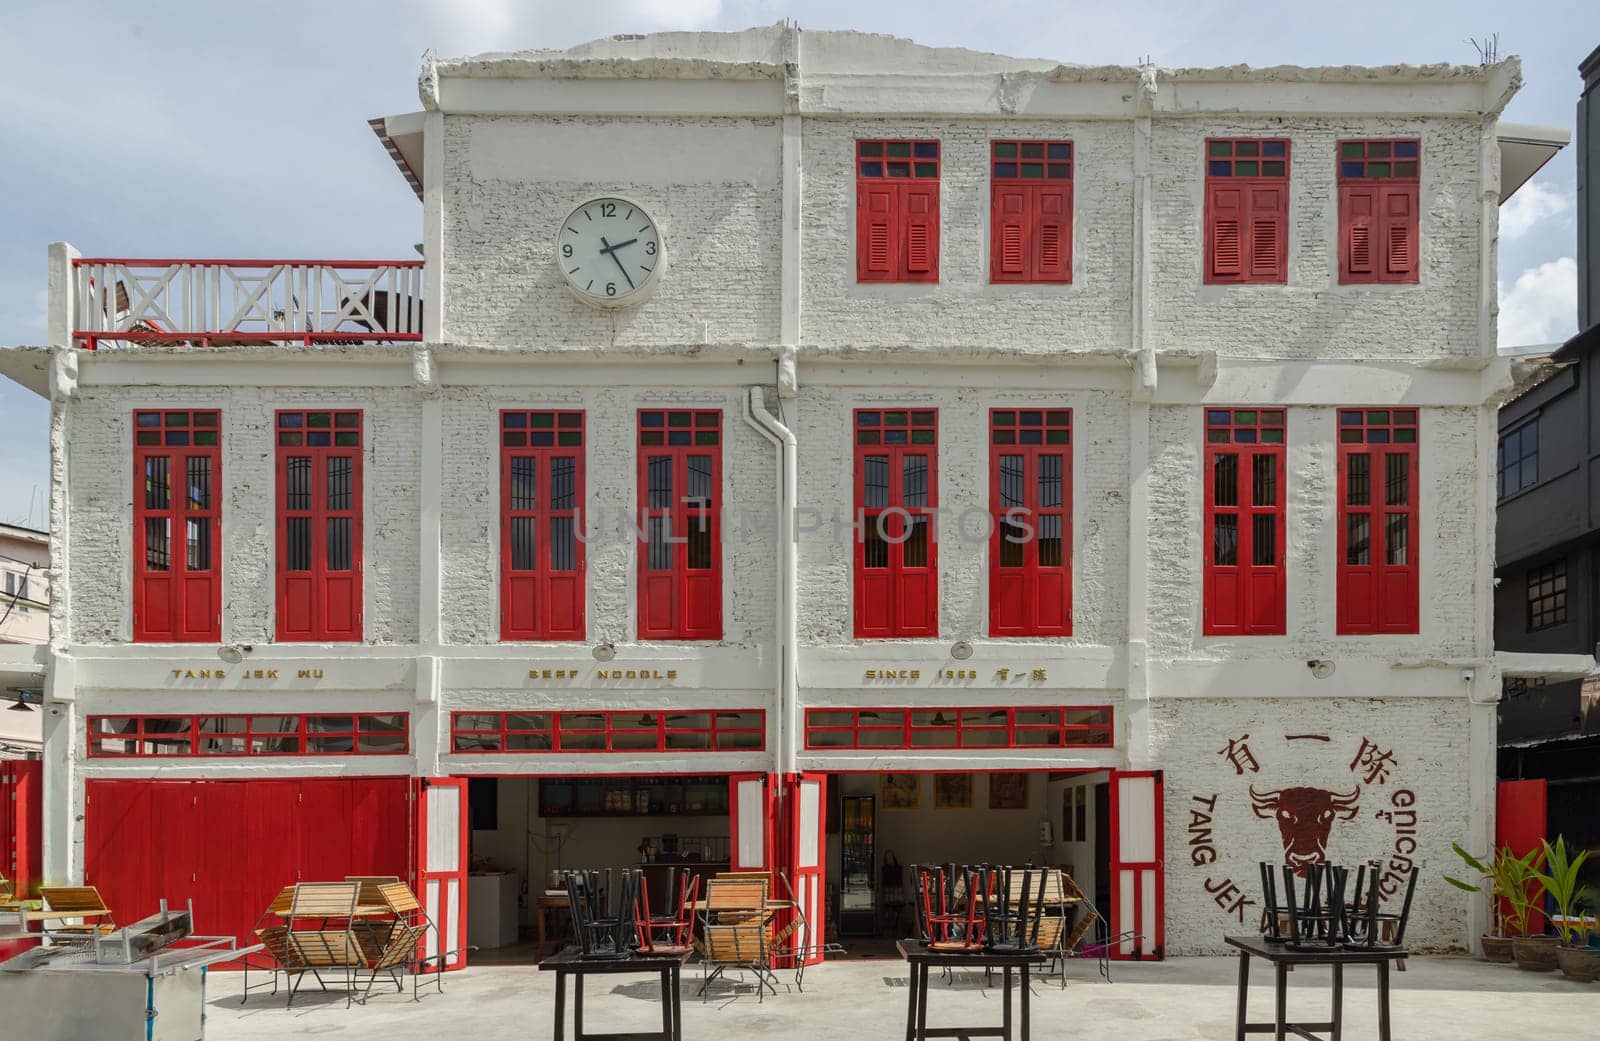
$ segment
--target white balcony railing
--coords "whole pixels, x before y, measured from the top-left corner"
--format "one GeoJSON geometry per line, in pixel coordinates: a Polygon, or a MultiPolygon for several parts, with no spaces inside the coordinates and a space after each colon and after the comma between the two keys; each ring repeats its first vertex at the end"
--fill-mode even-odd
{"type": "Polygon", "coordinates": [[[316,344],[412,341],[423,338],[422,261],[213,260],[80,258],[73,262],[74,286],[73,337],[79,345],[92,350],[101,345],[178,344],[200,347],[283,343],[316,344]]]}

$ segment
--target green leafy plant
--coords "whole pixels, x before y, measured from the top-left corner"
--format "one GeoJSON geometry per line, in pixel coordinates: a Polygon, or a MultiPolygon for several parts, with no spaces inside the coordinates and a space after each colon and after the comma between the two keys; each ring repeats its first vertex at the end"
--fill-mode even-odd
{"type": "Polygon", "coordinates": [[[1535,879],[1555,903],[1561,921],[1552,923],[1563,940],[1576,946],[1587,933],[1587,927],[1581,923],[1581,905],[1592,898],[1593,890],[1579,884],[1579,876],[1583,865],[1592,853],[1588,850],[1570,854],[1561,835],[1553,845],[1543,840],[1543,856],[1548,871],[1533,873],[1535,879]]]}
{"type": "Polygon", "coordinates": [[[1478,884],[1446,875],[1445,881],[1463,891],[1477,893],[1484,892],[1486,881],[1490,893],[1497,935],[1527,936],[1529,916],[1542,890],[1541,879],[1537,869],[1543,865],[1546,855],[1543,849],[1532,849],[1520,857],[1514,855],[1508,844],[1497,851],[1490,865],[1455,843],[1451,847],[1468,867],[1481,876],[1478,884]]]}

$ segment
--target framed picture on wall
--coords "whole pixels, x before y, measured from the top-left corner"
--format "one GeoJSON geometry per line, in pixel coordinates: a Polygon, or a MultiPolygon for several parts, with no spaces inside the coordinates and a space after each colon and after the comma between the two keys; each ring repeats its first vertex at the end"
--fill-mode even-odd
{"type": "Polygon", "coordinates": [[[989,809],[1028,809],[1028,774],[1019,772],[989,773],[989,809]]]}
{"type": "Polygon", "coordinates": [[[969,773],[941,773],[933,775],[934,809],[971,809],[973,805],[973,775],[969,773]]]}
{"type": "Polygon", "coordinates": [[[1064,842],[1079,841],[1074,828],[1075,815],[1074,811],[1077,793],[1077,787],[1064,787],[1062,791],[1061,836],[1064,842]]]}
{"type": "Polygon", "coordinates": [[[913,773],[887,773],[880,776],[880,793],[879,800],[883,810],[914,810],[920,808],[921,775],[913,773]]]}

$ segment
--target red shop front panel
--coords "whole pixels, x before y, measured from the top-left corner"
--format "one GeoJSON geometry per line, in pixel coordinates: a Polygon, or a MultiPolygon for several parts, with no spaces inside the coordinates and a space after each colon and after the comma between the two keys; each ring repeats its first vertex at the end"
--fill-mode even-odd
{"type": "Polygon", "coordinates": [[[275,895],[285,886],[300,881],[339,880],[350,874],[410,876],[411,795],[408,778],[319,778],[268,780],[91,780],[86,783],[85,882],[97,886],[120,925],[154,913],[163,897],[175,908],[192,900],[198,932],[245,937],[275,895]]]}

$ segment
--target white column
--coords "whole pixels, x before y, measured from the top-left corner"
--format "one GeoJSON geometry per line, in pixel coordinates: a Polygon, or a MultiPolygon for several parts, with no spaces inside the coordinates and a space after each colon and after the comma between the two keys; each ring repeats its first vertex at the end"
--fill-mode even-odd
{"type": "Polygon", "coordinates": [[[42,808],[43,880],[48,883],[76,882],[81,880],[83,871],[81,819],[83,814],[83,797],[81,780],[76,771],[76,733],[81,721],[75,703],[75,662],[71,656],[52,648],[48,662],[44,693],[42,728],[43,785],[42,808]]]}
{"type": "Polygon", "coordinates": [[[47,327],[48,344],[53,347],[71,347],[71,331],[74,325],[75,299],[75,279],[72,263],[81,255],[71,245],[63,242],[49,244],[48,257],[47,327]]]}
{"type": "Polygon", "coordinates": [[[444,310],[446,305],[443,274],[444,246],[443,240],[445,124],[442,111],[427,111],[424,118],[423,197],[424,298],[423,332],[425,343],[439,343],[445,340],[444,310]]]}
{"type": "Polygon", "coordinates": [[[1130,769],[1147,769],[1151,767],[1147,625],[1149,560],[1147,539],[1150,402],[1155,391],[1156,369],[1152,343],[1148,343],[1152,314],[1150,286],[1152,209],[1151,113],[1155,98],[1154,67],[1147,67],[1141,79],[1139,107],[1133,123],[1133,220],[1131,346],[1137,353],[1130,384],[1128,500],[1128,522],[1126,722],[1126,755],[1130,769]]]}

